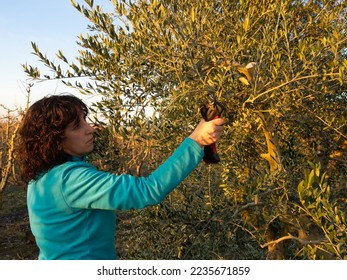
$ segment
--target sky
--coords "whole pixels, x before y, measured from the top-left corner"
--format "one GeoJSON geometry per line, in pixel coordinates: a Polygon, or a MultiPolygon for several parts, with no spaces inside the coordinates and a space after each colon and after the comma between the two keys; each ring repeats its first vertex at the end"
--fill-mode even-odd
{"type": "MultiPolygon", "coordinates": [[[[24,109],[26,102],[26,90],[28,79],[27,75],[23,71],[22,64],[28,63],[29,65],[36,66],[44,72],[44,67],[32,53],[31,42],[35,42],[42,53],[46,53],[48,58],[52,60],[58,61],[55,55],[60,49],[70,61],[77,56],[79,47],[76,42],[79,35],[87,33],[88,20],[75,9],[69,0],[20,0],[14,1],[0,0],[0,36],[1,40],[0,47],[0,106],[0,115],[4,114],[3,106],[11,110],[24,109]]],[[[71,93],[76,94],[81,97],[87,104],[90,98],[78,94],[58,81],[49,81],[47,82],[35,83],[31,90],[31,103],[49,94],[71,93]]],[[[105,11],[110,11],[112,5],[109,0],[99,0],[93,2],[103,7],[105,11]]],[[[80,5],[84,4],[84,0],[76,0],[80,5]]]]}

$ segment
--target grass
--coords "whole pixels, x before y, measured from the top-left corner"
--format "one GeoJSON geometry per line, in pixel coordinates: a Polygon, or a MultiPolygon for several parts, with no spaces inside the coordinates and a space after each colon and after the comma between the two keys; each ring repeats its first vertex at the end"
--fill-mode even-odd
{"type": "Polygon", "coordinates": [[[31,235],[26,204],[26,192],[25,188],[18,186],[10,186],[5,189],[3,196],[3,206],[0,210],[0,260],[32,260],[37,259],[38,253],[38,249],[31,235]]]}

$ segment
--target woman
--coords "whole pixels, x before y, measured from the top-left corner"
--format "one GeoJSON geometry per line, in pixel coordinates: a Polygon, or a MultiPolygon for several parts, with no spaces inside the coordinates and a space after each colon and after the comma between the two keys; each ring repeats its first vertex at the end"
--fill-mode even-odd
{"type": "Polygon", "coordinates": [[[31,229],[36,239],[40,251],[38,259],[117,259],[114,243],[115,229],[115,209],[137,209],[160,203],[178,184],[188,176],[201,160],[203,156],[203,146],[212,144],[218,140],[223,130],[224,119],[218,119],[208,122],[202,120],[189,137],[185,139],[172,155],[148,177],[136,177],[124,174],[120,175],[99,171],[93,166],[85,161],[85,156],[93,150],[93,136],[94,130],[86,121],[88,110],[87,106],[79,99],[70,95],[44,97],[28,109],[20,129],[19,138],[18,156],[22,178],[28,183],[27,202],[31,229]]]}

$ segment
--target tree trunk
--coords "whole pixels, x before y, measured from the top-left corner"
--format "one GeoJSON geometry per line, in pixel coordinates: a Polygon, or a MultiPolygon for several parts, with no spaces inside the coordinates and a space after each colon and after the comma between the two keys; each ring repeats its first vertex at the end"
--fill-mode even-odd
{"type": "Polygon", "coordinates": [[[279,171],[283,169],[281,162],[281,160],[280,147],[279,147],[277,134],[275,130],[273,118],[270,113],[266,112],[260,112],[259,115],[262,125],[263,130],[266,140],[268,151],[266,154],[261,154],[261,157],[267,160],[269,164],[271,173],[277,171],[279,171]]]}
{"type": "MultiPolygon", "coordinates": [[[[271,173],[283,170],[281,162],[281,155],[278,140],[277,134],[275,129],[273,117],[270,113],[266,112],[260,112],[259,115],[262,125],[263,132],[265,136],[267,147],[268,152],[264,154],[261,154],[261,157],[268,161],[271,173]]],[[[282,243],[275,243],[268,247],[267,259],[284,259],[284,249],[282,243]]],[[[276,226],[270,224],[266,233],[266,238],[268,242],[277,239],[278,236],[282,236],[283,232],[276,226]]]]}
{"type": "Polygon", "coordinates": [[[0,192],[0,209],[2,209],[3,205],[3,195],[12,167],[14,163],[15,140],[19,129],[20,123],[19,121],[15,129],[9,142],[9,148],[7,158],[7,163],[1,173],[0,192]]]}

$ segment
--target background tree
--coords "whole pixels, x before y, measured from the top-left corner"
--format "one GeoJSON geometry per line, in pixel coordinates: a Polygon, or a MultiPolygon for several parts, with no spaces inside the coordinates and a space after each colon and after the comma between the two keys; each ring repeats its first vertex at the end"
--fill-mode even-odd
{"type": "Polygon", "coordinates": [[[71,0],[74,7],[90,20],[89,33],[79,37],[80,56],[70,63],[60,50],[57,55],[63,64],[57,64],[41,53],[37,45],[33,43],[34,52],[54,74],[42,77],[36,67],[24,65],[25,71],[34,79],[61,79],[67,84],[87,94],[99,94],[103,98],[92,107],[106,123],[101,123],[106,148],[98,151],[112,161],[105,166],[141,175],[154,169],[189,132],[200,117],[199,107],[211,95],[217,97],[226,107],[225,117],[228,122],[226,134],[217,145],[223,161],[218,165],[203,165],[159,206],[137,212],[147,231],[143,234],[136,228],[123,225],[124,232],[130,230],[136,241],[135,246],[127,233],[127,242],[133,245],[132,250],[122,247],[121,257],[152,258],[346,258],[346,224],[343,212],[346,208],[346,74],[347,64],[346,1],[263,1],[259,0],[219,1],[206,0],[198,1],[112,1],[115,8],[112,12],[105,12],[91,1],[85,0],[83,5],[71,0]],[[108,143],[114,142],[115,135],[125,141],[116,141],[117,150],[110,151],[108,143]],[[305,179],[304,171],[311,167],[314,175],[305,179]],[[127,159],[126,164],[119,165],[118,157],[127,159]],[[84,85],[80,82],[83,76],[89,78],[84,85]],[[70,78],[80,78],[74,83],[70,82],[70,78]],[[308,161],[319,164],[309,166],[308,161]]]}
{"type": "MultiPolygon", "coordinates": [[[[7,115],[0,119],[0,170],[1,174],[0,187],[0,211],[3,207],[3,199],[5,188],[9,185],[17,185],[19,182],[17,176],[17,172],[15,164],[15,160],[16,140],[20,124],[23,114],[23,110],[19,109],[15,110],[7,109],[4,105],[0,104],[0,108],[1,107],[7,111],[7,115]]],[[[27,107],[30,97],[30,93],[32,85],[29,83],[26,88],[27,96],[27,107]]]]}

